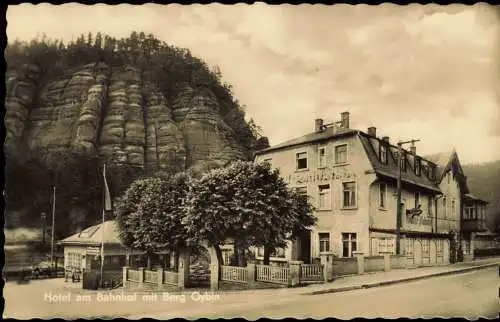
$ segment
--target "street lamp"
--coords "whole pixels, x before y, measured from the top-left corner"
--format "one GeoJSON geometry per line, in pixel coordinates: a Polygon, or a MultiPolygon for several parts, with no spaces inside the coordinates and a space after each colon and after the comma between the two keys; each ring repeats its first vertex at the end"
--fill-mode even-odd
{"type": "Polygon", "coordinates": [[[415,142],[421,141],[413,139],[408,141],[400,141],[397,143],[398,151],[398,165],[397,188],[397,207],[396,230],[396,254],[400,256],[401,250],[400,251],[401,225],[401,214],[402,210],[401,203],[401,177],[402,175],[401,170],[402,164],[401,166],[402,156],[402,146],[405,144],[411,143],[413,146],[415,142]]]}

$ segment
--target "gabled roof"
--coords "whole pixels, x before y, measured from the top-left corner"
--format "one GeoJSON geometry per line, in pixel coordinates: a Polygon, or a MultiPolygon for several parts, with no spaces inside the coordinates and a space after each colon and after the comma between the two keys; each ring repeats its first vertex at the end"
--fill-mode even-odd
{"type": "MultiPolygon", "coordinates": [[[[372,144],[372,140],[380,140],[360,131],[359,136],[365,151],[375,172],[379,175],[397,180],[399,169],[397,161],[393,156],[392,153],[388,153],[388,157],[387,164],[385,164],[380,161],[378,149],[372,144]]],[[[403,183],[411,184],[436,192],[441,193],[441,192],[437,183],[429,179],[423,170],[420,176],[416,175],[411,167],[407,167],[407,170],[401,172],[401,178],[403,183]]],[[[391,148],[395,148],[392,145],[391,148]]]]}
{"type": "Polygon", "coordinates": [[[101,232],[104,233],[102,237],[104,244],[112,244],[121,245],[118,227],[116,221],[111,220],[105,222],[98,225],[92,226],[85,229],[80,232],[66,238],[58,242],[58,244],[63,245],[101,245],[101,232]],[[104,224],[104,229],[102,228],[104,224]]]}
{"type": "Polygon", "coordinates": [[[293,146],[295,146],[313,142],[318,141],[330,139],[335,137],[339,137],[354,134],[358,132],[357,130],[343,128],[341,127],[329,127],[324,130],[319,132],[315,132],[304,135],[300,137],[289,140],[277,145],[272,146],[268,148],[257,151],[256,155],[293,146]]]}
{"type": "Polygon", "coordinates": [[[469,193],[467,194],[465,194],[464,197],[465,199],[473,201],[478,201],[476,202],[488,204],[489,202],[478,197],[469,193]]]}
{"type": "Polygon", "coordinates": [[[432,161],[437,164],[436,175],[440,182],[448,171],[452,171],[453,174],[457,179],[460,185],[463,194],[466,194],[470,192],[469,188],[467,184],[466,177],[459,160],[458,155],[455,149],[450,150],[452,151],[443,152],[431,155],[426,156],[425,158],[432,161]]]}

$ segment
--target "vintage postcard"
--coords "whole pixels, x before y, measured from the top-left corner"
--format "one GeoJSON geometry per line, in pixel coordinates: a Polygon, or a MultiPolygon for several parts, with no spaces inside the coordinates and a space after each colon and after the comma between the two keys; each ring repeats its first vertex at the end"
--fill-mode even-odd
{"type": "Polygon", "coordinates": [[[270,5],[260,2],[251,5],[147,4],[143,5],[23,4],[8,6],[5,88],[5,213],[4,318],[120,318],[287,318],[430,318],[434,317],[499,318],[500,303],[500,9],[489,4],[463,5],[270,5]]]}

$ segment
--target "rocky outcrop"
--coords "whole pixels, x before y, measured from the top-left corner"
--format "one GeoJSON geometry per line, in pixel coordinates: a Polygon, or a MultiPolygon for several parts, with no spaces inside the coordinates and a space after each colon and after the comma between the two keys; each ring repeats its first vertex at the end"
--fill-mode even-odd
{"type": "Polygon", "coordinates": [[[108,67],[104,65],[92,64],[83,66],[74,72],[69,72],[59,79],[50,82],[41,88],[36,104],[33,104],[29,120],[29,128],[26,134],[29,147],[33,150],[44,151],[71,150],[82,153],[95,152],[104,99],[106,95],[108,67]]]}
{"type": "Polygon", "coordinates": [[[6,111],[5,116],[6,136],[4,146],[7,155],[12,155],[16,153],[25,130],[28,120],[29,115],[35,103],[38,86],[39,75],[39,71],[37,67],[33,65],[25,65],[16,71],[11,71],[6,73],[6,98],[5,103],[6,111]]]}
{"type": "MultiPolygon", "coordinates": [[[[219,100],[210,88],[209,81],[200,73],[192,73],[190,82],[176,84],[176,92],[170,102],[160,90],[149,72],[131,66],[111,67],[102,62],[83,66],[45,84],[38,85],[38,71],[32,66],[25,66],[22,72],[8,74],[7,112],[6,116],[7,136],[5,145],[16,151],[20,139],[24,138],[31,150],[42,151],[70,151],[89,155],[96,153],[115,163],[132,165],[143,168],[171,172],[183,171],[191,167],[203,169],[208,161],[212,164],[222,164],[235,159],[244,159],[248,157],[248,148],[239,140],[235,125],[231,123],[237,113],[236,106],[229,113],[226,101],[222,113],[219,100]]],[[[236,122],[240,128],[243,117],[236,122]]]]}

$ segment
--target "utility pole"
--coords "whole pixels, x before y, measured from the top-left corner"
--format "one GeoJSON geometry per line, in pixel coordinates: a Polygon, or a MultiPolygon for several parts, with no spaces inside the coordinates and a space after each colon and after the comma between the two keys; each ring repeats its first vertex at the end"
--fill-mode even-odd
{"type": "Polygon", "coordinates": [[[54,265],[54,248],[55,222],[55,215],[56,207],[55,209],[56,195],[56,187],[54,184],[53,191],[53,201],[52,214],[52,218],[51,245],[51,265],[54,265]]]}
{"type": "Polygon", "coordinates": [[[397,188],[397,207],[396,230],[396,254],[399,255],[401,254],[400,244],[401,234],[402,215],[401,202],[401,180],[402,172],[401,168],[402,154],[402,146],[405,144],[411,143],[413,147],[415,142],[421,141],[414,139],[407,141],[400,141],[397,143],[398,151],[398,165],[397,188]]]}

